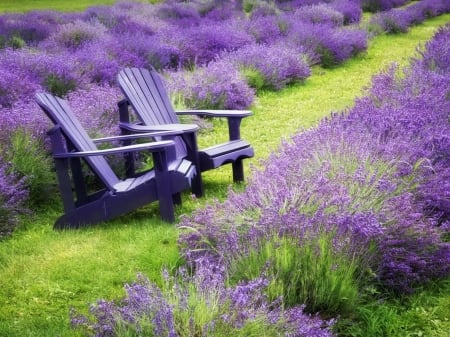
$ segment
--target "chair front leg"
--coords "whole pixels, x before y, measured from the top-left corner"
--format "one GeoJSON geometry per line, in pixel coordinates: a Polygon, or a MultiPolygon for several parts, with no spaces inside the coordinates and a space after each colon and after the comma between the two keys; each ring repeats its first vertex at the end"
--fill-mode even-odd
{"type": "Polygon", "coordinates": [[[175,221],[174,206],[174,202],[172,194],[172,185],[168,168],[166,153],[164,150],[160,152],[153,152],[153,158],[154,162],[155,172],[156,185],[159,203],[159,207],[161,218],[165,221],[172,223],[175,221]]]}
{"type": "Polygon", "coordinates": [[[189,133],[184,133],[182,136],[184,142],[185,142],[187,149],[187,159],[192,162],[195,166],[196,170],[196,174],[192,181],[191,188],[196,197],[202,197],[204,194],[201,172],[200,163],[198,152],[198,148],[196,134],[194,131],[189,133]]]}
{"type": "Polygon", "coordinates": [[[240,126],[242,119],[242,117],[228,117],[227,119],[228,123],[229,139],[232,140],[239,140],[240,138],[240,126]]]}

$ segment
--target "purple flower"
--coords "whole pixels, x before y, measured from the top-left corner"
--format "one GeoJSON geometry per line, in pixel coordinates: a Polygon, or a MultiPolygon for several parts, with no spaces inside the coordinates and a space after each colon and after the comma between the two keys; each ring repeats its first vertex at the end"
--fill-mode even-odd
{"type": "Polygon", "coordinates": [[[173,72],[169,73],[167,84],[168,89],[175,97],[181,95],[181,102],[187,107],[199,109],[205,108],[214,109],[244,109],[250,106],[254,98],[254,91],[248,86],[243,77],[232,63],[224,60],[211,63],[204,67],[198,67],[192,72],[185,71],[173,72]]]}
{"type": "Polygon", "coordinates": [[[235,52],[222,55],[222,59],[228,60],[237,66],[244,75],[247,75],[247,80],[249,84],[257,89],[266,88],[279,90],[291,83],[304,81],[311,73],[310,69],[305,60],[307,56],[298,55],[294,49],[288,46],[282,44],[268,45],[256,45],[252,44],[241,48],[235,52]],[[254,71],[258,77],[262,77],[264,83],[260,84],[252,85],[250,76],[254,71]]]}

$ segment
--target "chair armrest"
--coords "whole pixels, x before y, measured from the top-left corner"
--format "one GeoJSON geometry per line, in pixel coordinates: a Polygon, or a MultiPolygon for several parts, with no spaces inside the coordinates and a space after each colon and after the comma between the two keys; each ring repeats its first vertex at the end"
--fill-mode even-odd
{"type": "Polygon", "coordinates": [[[229,140],[240,140],[240,126],[242,119],[251,115],[252,115],[252,111],[248,110],[180,110],[175,112],[176,114],[183,115],[194,115],[212,117],[226,117],[228,124],[229,140]]]}
{"type": "Polygon", "coordinates": [[[125,135],[116,136],[99,138],[93,139],[91,140],[95,143],[101,143],[117,141],[129,140],[143,138],[157,137],[158,136],[178,135],[180,133],[173,131],[166,131],[162,132],[157,132],[141,133],[125,135]]]}
{"type": "Polygon", "coordinates": [[[199,126],[195,124],[174,124],[152,125],[144,125],[133,123],[120,122],[119,125],[120,128],[131,132],[137,132],[142,134],[149,133],[153,136],[163,136],[180,135],[186,133],[195,132],[199,130],[199,126]]]}
{"type": "Polygon", "coordinates": [[[178,115],[194,115],[212,117],[239,117],[243,118],[252,115],[252,111],[248,110],[177,110],[176,113],[178,115]]]}
{"type": "Polygon", "coordinates": [[[173,146],[175,143],[169,140],[167,141],[162,141],[125,146],[107,149],[88,151],[74,152],[56,153],[52,156],[55,158],[76,158],[92,156],[101,156],[106,155],[123,153],[144,151],[157,152],[163,151],[170,146],[173,146]]]}

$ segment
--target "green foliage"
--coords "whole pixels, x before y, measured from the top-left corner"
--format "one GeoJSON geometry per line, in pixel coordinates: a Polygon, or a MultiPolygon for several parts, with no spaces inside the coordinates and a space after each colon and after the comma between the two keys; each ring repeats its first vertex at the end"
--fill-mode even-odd
{"type": "Polygon", "coordinates": [[[333,246],[333,233],[325,233],[319,237],[300,243],[293,239],[285,237],[280,239],[275,237],[269,241],[263,242],[256,248],[250,248],[247,256],[237,257],[230,268],[230,281],[235,283],[242,279],[251,280],[265,272],[271,282],[268,291],[269,298],[273,300],[282,296],[286,304],[290,306],[301,304],[306,304],[306,310],[310,312],[319,312],[332,316],[346,314],[355,310],[359,295],[358,272],[361,268],[358,258],[336,250],[333,246]]]}
{"type": "Polygon", "coordinates": [[[241,67],[240,71],[246,79],[246,81],[250,87],[251,87],[257,90],[257,91],[262,89],[267,86],[266,85],[263,75],[256,69],[252,67],[241,67]]]}
{"type": "Polygon", "coordinates": [[[408,298],[404,298],[391,300],[384,298],[379,294],[366,299],[365,302],[360,304],[353,317],[340,319],[335,327],[336,333],[340,336],[365,337],[377,337],[381,336],[398,337],[410,336],[413,337],[446,337],[450,336],[450,280],[447,279],[433,284],[428,288],[408,298]]]}
{"type": "Polygon", "coordinates": [[[243,4],[242,5],[244,12],[249,13],[250,13],[257,4],[258,2],[258,0],[243,0],[243,4]]]}
{"type": "Polygon", "coordinates": [[[9,45],[14,49],[18,49],[23,48],[26,44],[24,40],[21,37],[17,36],[13,36],[9,42],[9,45]]]}
{"type": "Polygon", "coordinates": [[[35,138],[22,129],[18,129],[12,134],[10,148],[7,149],[4,154],[6,161],[11,162],[12,170],[20,177],[25,177],[25,183],[29,190],[29,208],[36,208],[48,206],[59,202],[56,188],[55,175],[53,171],[53,166],[51,158],[48,154],[42,141],[35,138]]]}
{"type": "Polygon", "coordinates": [[[52,74],[51,74],[47,76],[47,77],[44,84],[48,91],[57,96],[61,97],[68,93],[70,91],[74,90],[76,86],[76,84],[74,80],[69,80],[61,78],[56,75],[52,74]]]}

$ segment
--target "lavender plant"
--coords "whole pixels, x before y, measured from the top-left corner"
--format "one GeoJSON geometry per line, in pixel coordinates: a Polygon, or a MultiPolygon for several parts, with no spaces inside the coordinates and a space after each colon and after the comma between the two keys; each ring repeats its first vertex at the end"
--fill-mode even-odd
{"type": "Polygon", "coordinates": [[[392,8],[401,6],[406,4],[407,0],[362,0],[361,6],[364,11],[373,12],[377,12],[386,11],[392,9],[392,8]]]}
{"type": "Polygon", "coordinates": [[[106,31],[106,27],[98,22],[93,22],[89,23],[79,20],[62,25],[60,25],[58,30],[50,36],[48,41],[44,45],[45,47],[50,48],[54,46],[54,48],[63,48],[72,51],[77,49],[100,38],[106,31]]]}
{"type": "Polygon", "coordinates": [[[291,83],[304,81],[311,73],[310,69],[305,60],[306,56],[297,53],[294,49],[282,44],[266,45],[257,45],[253,44],[241,48],[235,52],[222,55],[222,59],[226,59],[237,66],[247,79],[247,83],[256,90],[265,89],[279,90],[291,83]]]}
{"type": "Polygon", "coordinates": [[[413,21],[410,11],[400,10],[391,10],[375,14],[371,19],[369,25],[369,31],[374,31],[378,32],[380,31],[384,33],[390,34],[403,33],[407,32],[413,21]],[[373,26],[377,27],[374,30],[373,26]]]}
{"type": "Polygon", "coordinates": [[[28,192],[23,181],[10,171],[10,167],[2,161],[0,161],[0,240],[1,240],[10,235],[13,231],[17,224],[17,217],[24,209],[24,203],[28,196],[28,192]]]}
{"type": "Polygon", "coordinates": [[[192,4],[183,2],[170,1],[168,2],[163,2],[157,6],[157,16],[165,20],[170,20],[174,23],[181,26],[192,25],[194,26],[198,24],[200,20],[200,15],[196,7],[192,4]]]}
{"type": "Polygon", "coordinates": [[[301,21],[306,23],[319,24],[328,24],[335,27],[338,26],[342,26],[344,22],[344,18],[343,14],[326,4],[316,4],[318,5],[305,6],[298,8],[293,14],[295,18],[301,21]]]}
{"type": "Polygon", "coordinates": [[[194,27],[188,28],[182,31],[178,31],[176,35],[180,35],[179,42],[181,46],[182,53],[190,65],[202,65],[214,60],[222,51],[230,51],[235,50],[253,42],[252,37],[243,30],[239,29],[239,21],[235,20],[229,20],[218,25],[216,24],[205,24],[194,27]]]}
{"type": "Polygon", "coordinates": [[[329,6],[334,9],[343,14],[343,21],[344,25],[352,24],[360,22],[362,15],[362,9],[359,1],[351,0],[336,0],[329,3],[329,6]]]}
{"type": "Polygon", "coordinates": [[[311,59],[319,59],[322,66],[329,67],[339,64],[363,51],[367,50],[367,35],[365,31],[352,28],[344,28],[334,29],[330,25],[322,24],[314,24],[299,22],[288,18],[289,25],[287,37],[288,42],[296,46],[300,46],[303,50],[307,50],[311,59]]]}
{"type": "MultiPolygon", "coordinates": [[[[184,229],[180,239],[184,257],[190,264],[200,258],[225,261],[225,265],[232,265],[234,256],[244,257],[262,240],[270,240],[267,235],[289,236],[300,242],[319,237],[319,233],[335,231],[334,243],[337,248],[351,242],[351,251],[360,251],[366,259],[363,265],[370,266],[383,286],[398,292],[409,293],[415,286],[449,274],[449,245],[442,241],[437,225],[448,216],[444,200],[448,194],[443,183],[448,174],[448,114],[450,110],[448,96],[449,78],[446,73],[448,47],[430,43],[430,54],[425,51],[423,60],[413,62],[410,70],[401,78],[392,70],[374,78],[373,85],[367,96],[358,100],[352,109],[322,122],[318,128],[296,135],[265,162],[262,170],[254,172],[246,190],[241,193],[231,192],[225,202],[211,205],[184,219],[179,227],[184,229]],[[434,56],[440,61],[436,72],[428,70],[434,56]],[[371,252],[366,248],[376,246],[376,250],[371,252]],[[443,187],[430,192],[430,188],[439,186],[443,187]]],[[[440,41],[450,34],[449,25],[435,37],[440,41]]]]}
{"type": "MultiPolygon", "coordinates": [[[[55,178],[53,171],[53,163],[44,144],[45,139],[42,137],[36,137],[36,132],[32,133],[22,126],[11,132],[10,141],[6,147],[2,149],[2,161],[9,164],[9,170],[13,178],[17,179],[21,182],[21,186],[16,186],[18,194],[26,192],[27,198],[20,203],[27,209],[35,210],[46,207],[52,204],[58,204],[58,199],[55,178]]],[[[18,202],[13,200],[13,204],[18,202]]]]}
{"type": "Polygon", "coordinates": [[[93,85],[86,89],[73,92],[67,95],[67,99],[70,105],[82,124],[93,138],[111,135],[115,135],[119,133],[118,124],[117,102],[122,98],[122,94],[118,88],[107,85],[93,85]]]}
{"type": "Polygon", "coordinates": [[[25,45],[32,46],[36,46],[41,41],[47,38],[58,25],[65,22],[65,18],[63,15],[50,11],[32,11],[24,14],[5,14],[0,17],[0,47],[7,45],[13,47],[12,41],[13,42],[15,38],[21,40],[25,45]]]}
{"type": "Polygon", "coordinates": [[[286,306],[295,306],[299,303],[305,303],[305,309],[311,312],[320,312],[328,317],[348,314],[355,311],[359,296],[359,279],[364,271],[359,270],[361,266],[358,256],[351,256],[345,247],[334,248],[334,232],[320,234],[318,238],[309,241],[286,236],[281,238],[276,234],[271,239],[264,239],[255,247],[251,247],[246,255],[234,256],[228,269],[231,281],[246,280],[252,280],[264,271],[272,280],[267,289],[269,299],[283,298],[286,306]]]}
{"type": "Polygon", "coordinates": [[[253,18],[246,23],[245,29],[255,40],[258,43],[268,43],[266,44],[274,43],[282,37],[283,33],[278,20],[279,20],[277,16],[271,16],[267,16],[257,17],[253,18]]]}
{"type": "Polygon", "coordinates": [[[173,72],[169,73],[167,80],[167,86],[171,96],[175,98],[176,103],[187,107],[201,109],[205,108],[228,109],[243,109],[249,107],[254,98],[254,92],[247,84],[237,68],[231,63],[224,60],[211,63],[204,67],[199,67],[191,72],[185,71],[173,72]]]}
{"type": "Polygon", "coordinates": [[[223,267],[203,261],[198,263],[195,274],[189,275],[186,270],[180,269],[175,276],[169,276],[167,272],[164,273],[164,285],[161,290],[142,275],[138,275],[138,281],[125,287],[127,295],[119,304],[102,300],[90,308],[91,318],[72,312],[72,323],[75,328],[81,328],[97,336],[143,335],[162,336],[258,336],[264,335],[277,336],[294,336],[303,337],[312,336],[325,337],[332,336],[330,328],[334,322],[321,320],[318,316],[304,314],[301,306],[287,310],[283,308],[281,299],[272,303],[268,302],[263,290],[267,287],[267,280],[261,277],[246,283],[243,282],[233,287],[226,287],[223,267]]]}

